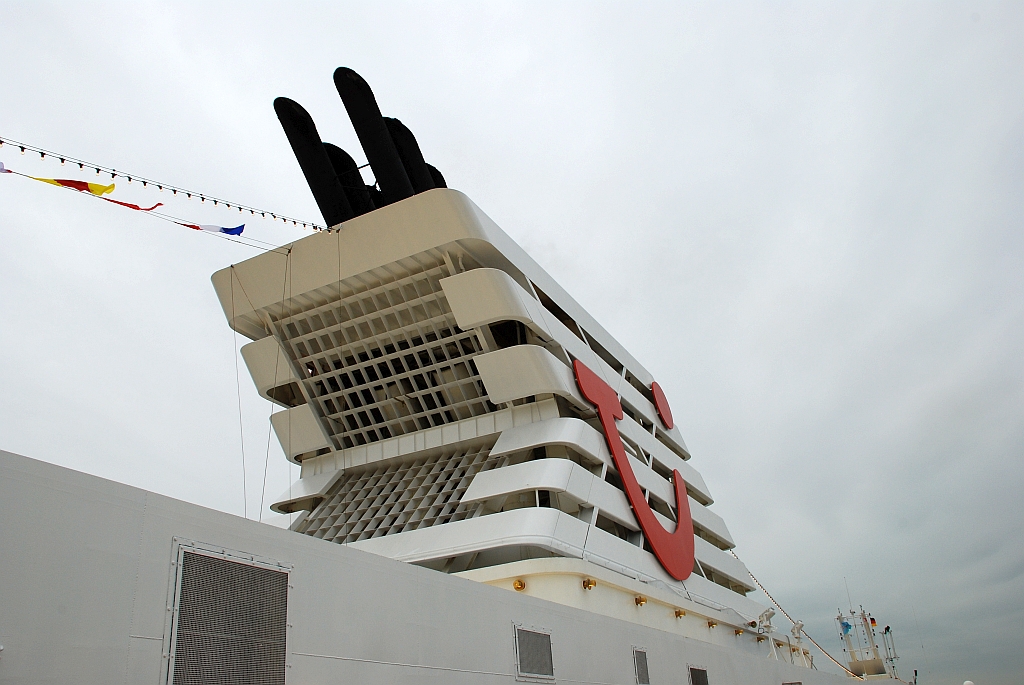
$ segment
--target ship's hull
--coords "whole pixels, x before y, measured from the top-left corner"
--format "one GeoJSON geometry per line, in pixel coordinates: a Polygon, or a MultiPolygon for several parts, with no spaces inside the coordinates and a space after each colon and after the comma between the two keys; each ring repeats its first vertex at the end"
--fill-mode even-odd
{"type": "MultiPolygon", "coordinates": [[[[0,451],[0,655],[0,684],[77,683],[81,685],[262,682],[313,683],[432,683],[565,682],[633,685],[639,681],[635,650],[645,652],[650,684],[690,683],[690,668],[704,670],[711,685],[772,685],[846,682],[845,678],[793,665],[769,652],[770,640],[759,654],[754,636],[710,627],[704,640],[685,636],[645,624],[644,611],[655,611],[653,606],[637,606],[638,617],[629,622],[409,564],[175,500],[149,492],[0,451]],[[265,583],[257,596],[237,583],[227,590],[239,593],[222,616],[202,616],[202,598],[207,586],[225,588],[224,567],[255,573],[265,583]],[[549,637],[551,678],[529,673],[525,642],[517,646],[517,629],[549,637]],[[252,670],[245,677],[231,672],[230,660],[244,660],[252,670]],[[225,663],[208,663],[212,655],[225,663]]],[[[226,599],[212,596],[212,606],[226,599]]]]}

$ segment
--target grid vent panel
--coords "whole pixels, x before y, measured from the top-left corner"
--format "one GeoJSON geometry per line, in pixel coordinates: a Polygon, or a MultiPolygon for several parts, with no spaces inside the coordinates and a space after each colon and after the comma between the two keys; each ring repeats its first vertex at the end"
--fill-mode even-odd
{"type": "Polygon", "coordinates": [[[476,333],[459,330],[439,282],[451,274],[442,257],[426,254],[409,263],[401,263],[340,282],[332,292],[320,293],[319,299],[299,298],[290,301],[302,311],[277,319],[276,326],[285,348],[302,374],[307,396],[312,398],[337,449],[343,449],[475,417],[498,410],[488,399],[472,358],[484,351],[476,333]]]}
{"type": "Polygon", "coordinates": [[[462,496],[477,473],[496,467],[507,461],[507,457],[490,457],[488,445],[442,453],[438,456],[385,465],[344,476],[329,490],[323,501],[296,530],[312,536],[340,543],[347,543],[462,520],[472,513],[470,507],[460,504],[462,496]]]}
{"type": "Polygon", "coordinates": [[[285,685],[288,573],[189,552],[182,555],[172,685],[285,685]]]}
{"type": "Polygon", "coordinates": [[[520,676],[547,678],[553,678],[553,661],[550,634],[520,628],[516,628],[517,665],[520,676]]]}

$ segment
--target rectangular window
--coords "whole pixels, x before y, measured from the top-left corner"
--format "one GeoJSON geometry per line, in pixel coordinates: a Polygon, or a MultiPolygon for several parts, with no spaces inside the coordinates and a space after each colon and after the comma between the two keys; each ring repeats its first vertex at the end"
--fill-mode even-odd
{"type": "Polygon", "coordinates": [[[689,668],[690,680],[690,685],[708,685],[709,681],[706,669],[694,668],[689,668]]]}
{"type": "Polygon", "coordinates": [[[634,649],[634,659],[636,675],[636,682],[640,685],[650,685],[650,681],[646,651],[634,649]]]}

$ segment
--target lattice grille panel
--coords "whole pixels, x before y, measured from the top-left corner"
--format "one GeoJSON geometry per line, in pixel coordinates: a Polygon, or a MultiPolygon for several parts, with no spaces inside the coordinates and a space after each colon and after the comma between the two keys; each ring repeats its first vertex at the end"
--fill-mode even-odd
{"type": "Polygon", "coordinates": [[[343,477],[327,494],[324,500],[297,529],[301,532],[338,543],[347,543],[466,519],[472,509],[459,503],[475,474],[502,465],[509,457],[489,457],[489,445],[403,463],[395,463],[343,477]]]}
{"type": "Polygon", "coordinates": [[[484,351],[476,334],[458,329],[439,282],[451,273],[444,261],[419,265],[417,272],[398,275],[369,287],[361,282],[343,281],[338,297],[278,322],[291,356],[306,373],[306,389],[328,421],[328,430],[338,448],[352,447],[488,413],[498,408],[489,402],[472,358],[484,351]]]}
{"type": "Polygon", "coordinates": [[[288,574],[232,561],[186,552],[182,558],[172,681],[173,685],[285,685],[288,574]]]}

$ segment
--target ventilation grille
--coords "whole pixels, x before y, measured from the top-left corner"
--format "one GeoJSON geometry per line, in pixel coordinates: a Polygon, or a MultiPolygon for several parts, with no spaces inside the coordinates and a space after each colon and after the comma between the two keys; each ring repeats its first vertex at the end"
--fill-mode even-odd
{"type": "Polygon", "coordinates": [[[172,681],[173,685],[284,685],[286,664],[286,635],[288,574],[245,564],[185,551],[182,557],[172,681]]]}
{"type": "Polygon", "coordinates": [[[554,678],[551,643],[551,639],[549,634],[524,629],[516,627],[517,666],[519,675],[530,677],[554,678]]]}
{"type": "Polygon", "coordinates": [[[638,685],[650,685],[650,680],[648,667],[647,654],[645,650],[634,650],[634,658],[637,681],[638,685]]]}
{"type": "MultiPolygon", "coordinates": [[[[304,375],[307,394],[315,401],[337,448],[347,448],[489,413],[497,409],[487,398],[472,358],[484,351],[475,333],[459,330],[438,281],[452,274],[441,257],[425,264],[426,254],[407,271],[376,280],[370,288],[365,283],[367,275],[344,281],[326,300],[277,322],[290,355],[304,375]]],[[[388,267],[397,272],[402,264],[388,267]]]]}
{"type": "Polygon", "coordinates": [[[347,543],[446,523],[466,518],[471,512],[469,507],[460,504],[461,498],[477,473],[491,469],[506,461],[507,457],[489,457],[490,444],[403,463],[396,463],[345,476],[328,491],[323,502],[307,518],[297,530],[313,536],[340,543],[347,543]]]}
{"type": "Polygon", "coordinates": [[[709,685],[707,672],[705,669],[695,668],[690,668],[689,671],[691,685],[709,685]]]}

